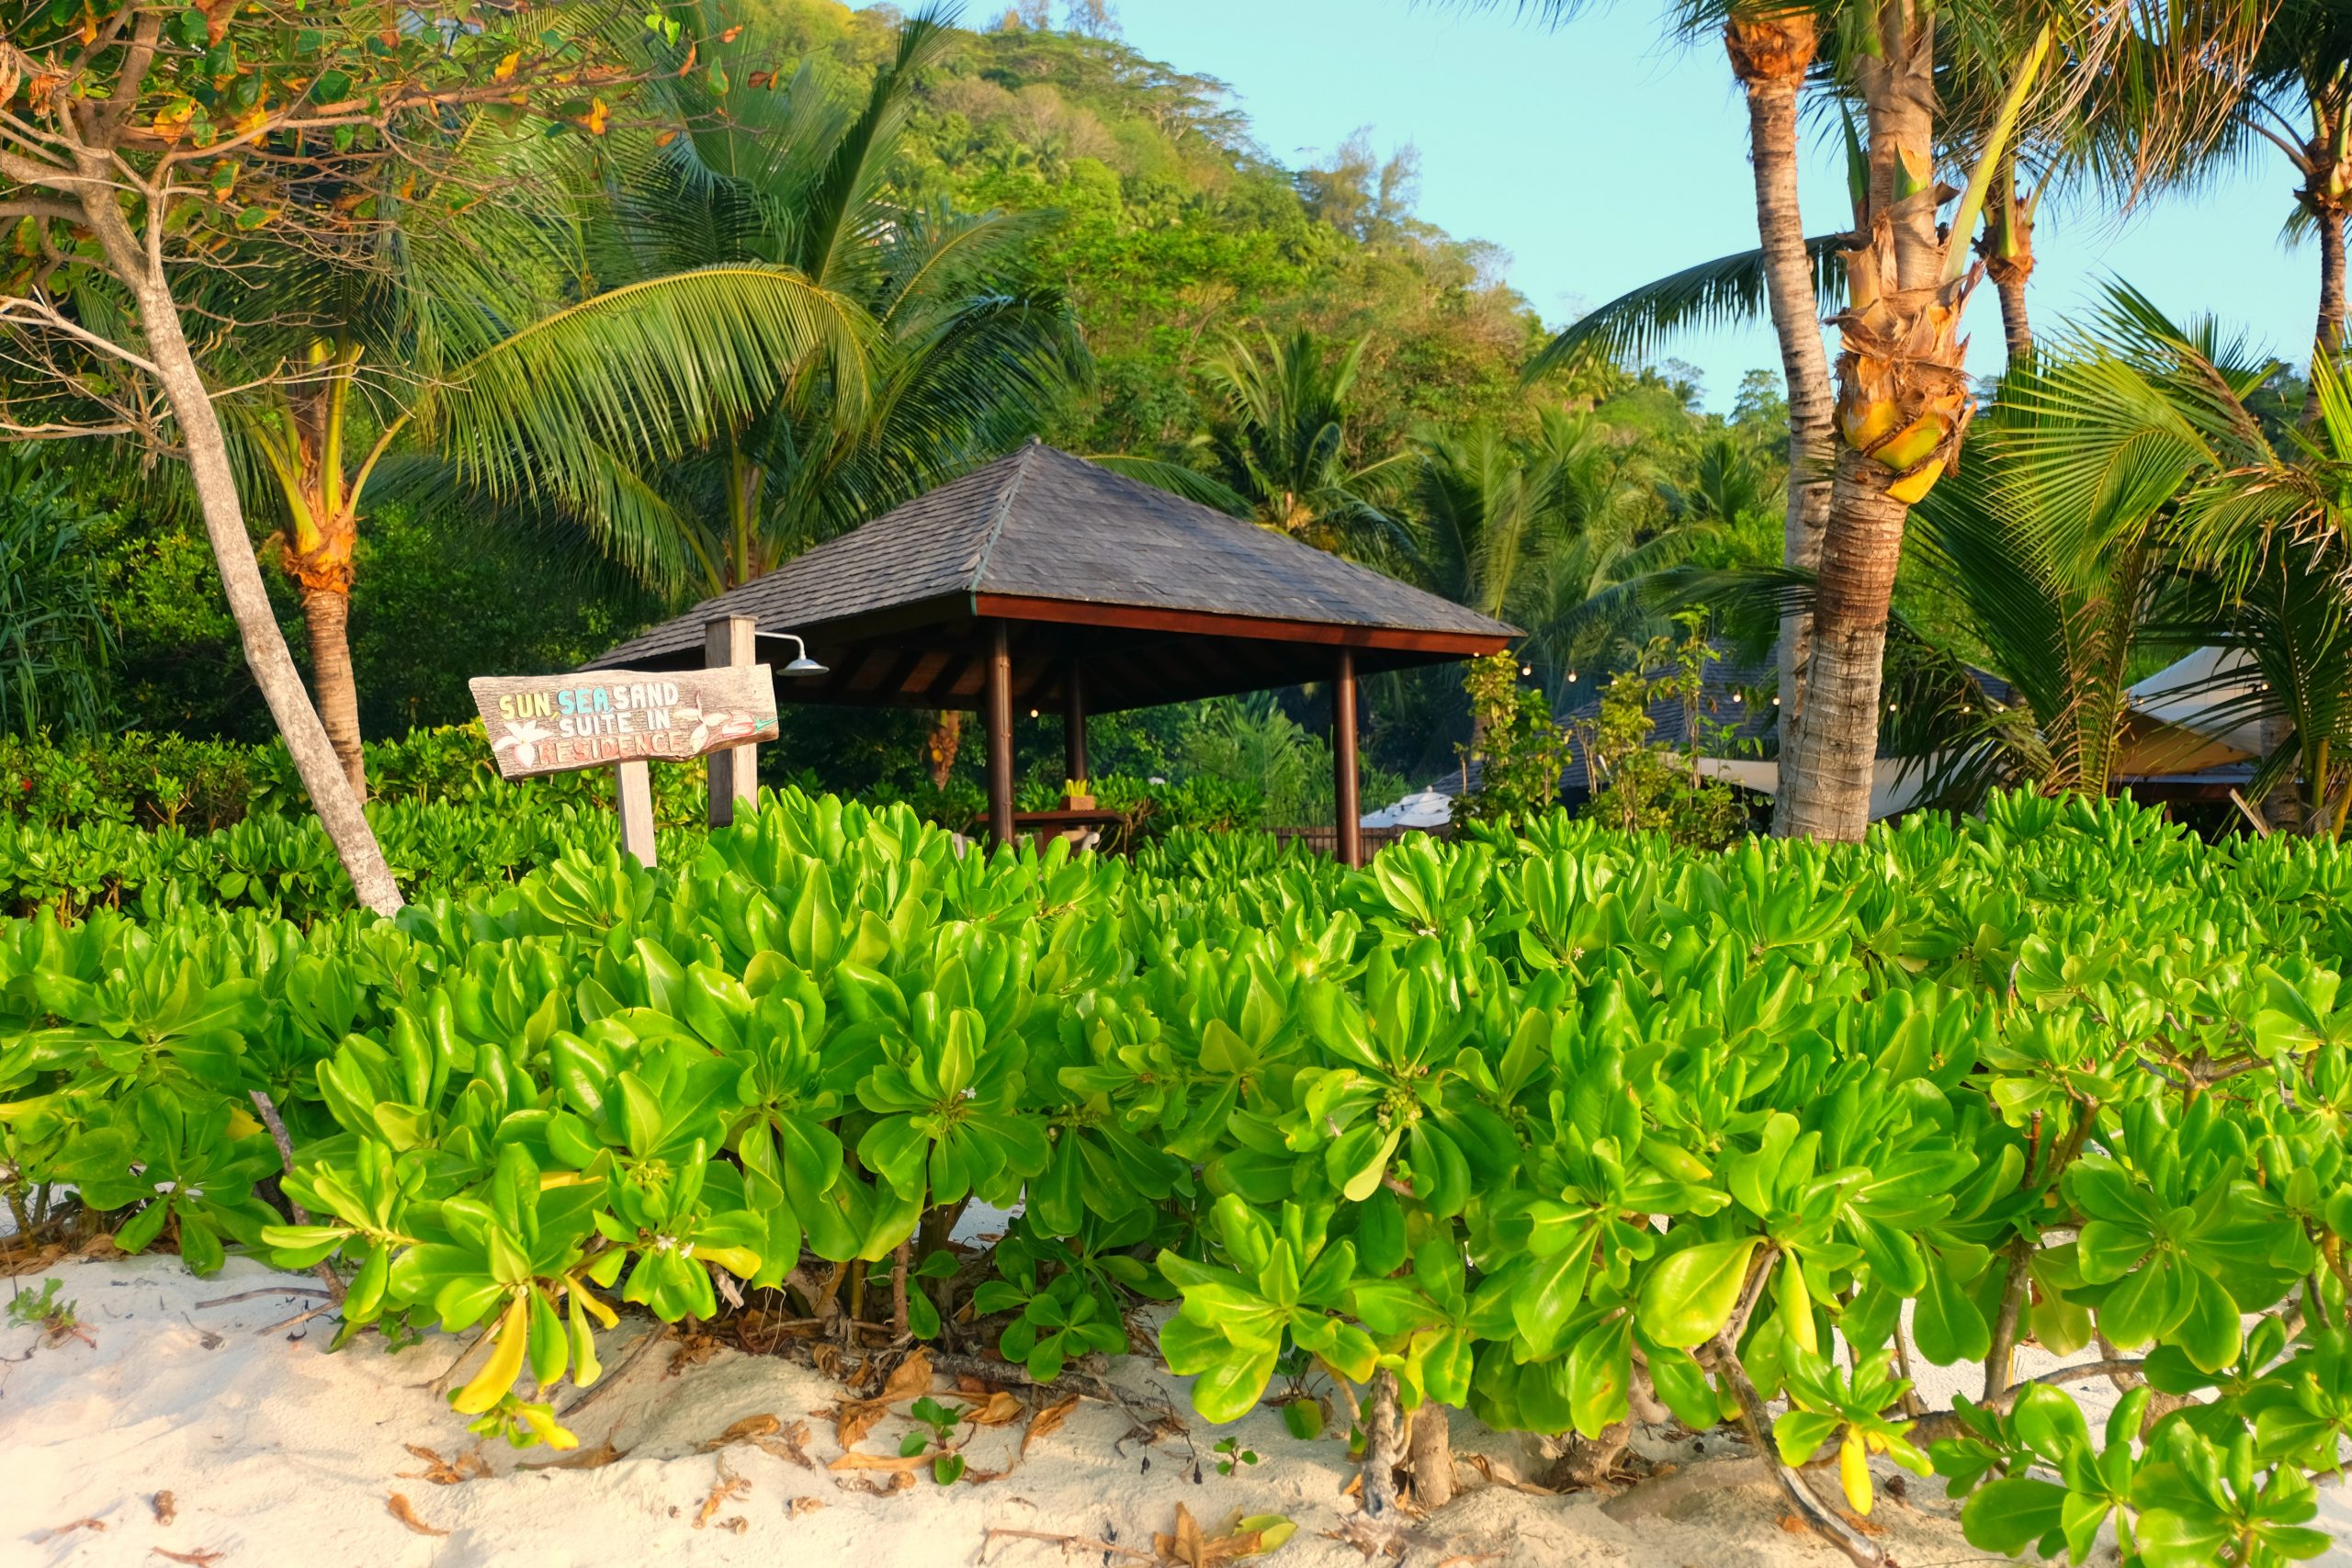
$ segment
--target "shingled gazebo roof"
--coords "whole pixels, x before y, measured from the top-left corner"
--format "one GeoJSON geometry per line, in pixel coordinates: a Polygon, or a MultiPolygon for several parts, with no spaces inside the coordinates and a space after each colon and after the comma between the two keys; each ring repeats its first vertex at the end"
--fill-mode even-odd
{"type": "MultiPolygon", "coordinates": [[[[798,634],[828,675],[777,683],[782,701],[970,709],[981,705],[993,622],[1006,626],[1012,701],[1023,707],[1060,703],[1071,670],[1083,681],[1085,710],[1097,713],[1326,679],[1338,649],[1349,649],[1361,673],[1455,660],[1498,650],[1517,635],[1513,627],[1376,572],[1034,442],[606,652],[591,668],[676,669],[703,663],[706,623],[721,616],[751,616],[762,636],[798,634]]],[[[761,645],[759,657],[778,667],[792,654],[788,644],[761,645]]]]}

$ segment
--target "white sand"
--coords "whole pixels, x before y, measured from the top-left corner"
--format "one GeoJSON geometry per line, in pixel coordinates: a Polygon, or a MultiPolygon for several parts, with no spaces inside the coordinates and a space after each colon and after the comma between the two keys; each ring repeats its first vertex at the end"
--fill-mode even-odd
{"type": "MultiPolygon", "coordinates": [[[[97,1341],[42,1348],[30,1328],[0,1328],[0,1470],[8,1504],[0,1518],[0,1564],[143,1565],[218,1551],[224,1568],[630,1564],[689,1555],[695,1563],[827,1565],[1103,1563],[1103,1554],[1000,1538],[981,1553],[991,1526],[1090,1536],[1146,1551],[1183,1504],[1213,1533],[1241,1513],[1286,1512],[1302,1528],[1270,1562],[1355,1568],[1364,1557],[1325,1534],[1356,1517],[1342,1445],[1290,1439],[1271,1409],[1228,1429],[1210,1429],[1182,1406],[1182,1382],[1138,1358],[1118,1364],[1114,1381],[1140,1395],[1173,1391],[1192,1431],[1119,1450],[1128,1419],[1111,1404],[1087,1402],[1001,1480],[868,1495],[824,1467],[841,1454],[824,1410],[838,1390],[806,1367],[725,1351],[672,1376],[666,1348],[640,1359],[574,1422],[586,1446],[608,1438],[627,1456],[596,1470],[522,1471],[554,1455],[485,1446],[491,1474],[455,1485],[432,1484],[408,1443],[456,1459],[474,1445],[428,1385],[450,1361],[458,1342],[441,1336],[394,1357],[372,1336],[328,1356],[331,1319],[270,1331],[312,1299],[282,1294],[200,1311],[195,1303],[270,1285],[309,1282],[240,1258],[215,1280],[195,1280],[174,1258],[61,1265],[52,1270],[97,1341]],[[699,1445],[741,1418],[764,1413],[809,1425],[812,1470],[742,1445],[706,1455],[699,1445]],[[1228,1479],[1216,1474],[1210,1445],[1231,1433],[1262,1458],[1228,1479]],[[699,1530],[694,1521],[722,1467],[750,1484],[699,1530]],[[413,1534],[387,1511],[395,1491],[442,1537],[413,1534]],[[161,1524],[150,1500],[168,1489],[177,1516],[161,1524]],[[50,1536],[84,1517],[104,1523],[50,1536]]],[[[1417,1529],[1406,1558],[1419,1568],[1493,1562],[1669,1568],[1834,1568],[1844,1560],[1824,1543],[1782,1529],[1778,1498],[1759,1486],[1686,1499],[1668,1517],[1618,1524],[1589,1496],[1537,1496],[1483,1483],[1466,1458],[1481,1450],[1521,1471],[1537,1467],[1522,1444],[1457,1417],[1457,1456],[1467,1494],[1417,1529]]],[[[1966,1546],[1937,1483],[1911,1483],[1909,1503],[1884,1498],[1873,1517],[1892,1555],[1913,1567],[1984,1560],[1966,1546]]],[[[1004,1470],[1021,1440],[1018,1424],[978,1433],[967,1450],[974,1470],[1004,1470]]],[[[862,1451],[891,1454],[908,1423],[892,1416],[863,1439],[862,1451]]],[[[628,1324],[606,1343],[606,1366],[617,1368],[640,1324],[628,1324]]],[[[39,1290],[35,1274],[0,1286],[39,1290]]]]}
{"type": "MultiPolygon", "coordinates": [[[[1183,1503],[1213,1532],[1240,1513],[1287,1512],[1302,1529],[1274,1560],[1302,1565],[1363,1563],[1356,1550],[1321,1536],[1356,1515],[1341,1489],[1352,1474],[1339,1441],[1295,1442],[1268,1410],[1231,1429],[1262,1459],[1228,1479],[1215,1472],[1209,1428],[1117,1451],[1128,1420],[1109,1404],[1085,1403],[1003,1480],[870,1496],[752,1447],[700,1454],[699,1444],[748,1415],[810,1421],[809,1455],[822,1467],[840,1455],[823,1409],[837,1391],[807,1368],[726,1352],[670,1377],[664,1350],[644,1359],[576,1421],[585,1444],[609,1437],[628,1456],[595,1471],[521,1472],[549,1454],[486,1447],[492,1475],[445,1487],[419,1478],[411,1442],[454,1459],[472,1442],[427,1387],[456,1351],[446,1337],[390,1357],[372,1337],[329,1357],[330,1322],[256,1335],[311,1302],[277,1296],[199,1311],[195,1303],[297,1279],[242,1259],[208,1282],[161,1258],[54,1269],[98,1343],[39,1348],[31,1329],[0,1331],[0,1437],[10,1506],[0,1527],[0,1563],[160,1564],[152,1549],[223,1552],[223,1564],[605,1564],[691,1554],[698,1563],[977,1563],[990,1526],[1078,1534],[1146,1550],[1183,1503]],[[751,1484],[702,1530],[692,1528],[722,1465],[751,1484]],[[414,1535],[386,1511],[396,1490],[445,1538],[414,1535]],[[175,1521],[159,1524],[149,1500],[161,1489],[175,1494],[175,1521]],[[45,1539],[46,1532],[87,1517],[106,1524],[45,1539]],[[795,1497],[824,1504],[793,1515],[795,1497]]],[[[1838,1562],[1826,1548],[1782,1531],[1772,1494],[1753,1488],[1690,1500],[1670,1519],[1620,1526],[1586,1497],[1542,1497],[1486,1486],[1422,1525],[1408,1560],[1422,1564],[1498,1552],[1492,1562],[1722,1568],[1838,1562]]],[[[1883,1504],[1887,1544],[1909,1563],[1945,1562],[1969,1554],[1931,1485],[1913,1496],[1945,1517],[1883,1504]]],[[[1102,1562],[1100,1552],[1065,1558],[1053,1544],[999,1539],[984,1561],[1011,1565],[1102,1562]]],[[[1019,1424],[978,1434],[967,1450],[975,1470],[1004,1469],[1019,1441],[1019,1424]]],[[[1133,1358],[1114,1373],[1123,1388],[1182,1393],[1180,1382],[1133,1358]]],[[[1463,1423],[1461,1445],[1530,1466],[1519,1444],[1463,1423]]],[[[863,1440],[864,1451],[889,1453],[908,1426],[893,1416],[863,1440]]],[[[617,1368],[627,1344],[616,1334],[605,1359],[617,1368]]],[[[40,1274],[10,1283],[39,1290],[40,1274]]]]}

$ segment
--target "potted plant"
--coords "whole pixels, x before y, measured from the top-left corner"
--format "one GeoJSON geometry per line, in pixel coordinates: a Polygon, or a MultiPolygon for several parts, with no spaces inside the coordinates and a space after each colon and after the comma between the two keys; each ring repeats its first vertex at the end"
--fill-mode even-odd
{"type": "Polygon", "coordinates": [[[1064,782],[1064,809],[1083,811],[1094,809],[1096,802],[1088,781],[1083,779],[1070,779],[1064,782]]]}

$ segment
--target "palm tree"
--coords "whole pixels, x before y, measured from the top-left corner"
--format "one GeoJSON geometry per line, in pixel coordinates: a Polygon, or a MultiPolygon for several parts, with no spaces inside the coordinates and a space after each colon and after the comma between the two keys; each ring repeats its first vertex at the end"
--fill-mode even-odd
{"type": "Polygon", "coordinates": [[[2030,408],[2041,394],[2032,372],[2012,370],[2006,400],[1973,437],[1971,462],[1914,510],[1907,549],[1926,590],[1958,624],[1964,641],[1949,640],[1917,626],[1898,626],[1889,658],[1882,754],[1910,758],[1925,773],[1928,796],[1969,805],[1992,784],[2108,794],[2132,713],[2126,693],[2136,663],[2154,648],[2204,634],[2190,629],[2195,594],[2153,508],[2132,508],[2106,515],[2096,527],[2054,527],[2060,510],[2029,465],[2008,465],[2011,444],[2031,445],[2030,408]],[[1978,668],[1996,675],[2007,692],[1997,696],[1975,678],[1978,668]]]}
{"type": "MultiPolygon", "coordinates": [[[[1783,546],[1785,565],[1808,573],[1817,568],[1829,511],[1835,410],[1820,326],[1828,243],[1806,238],[1800,202],[1797,147],[1797,98],[1818,51],[1825,16],[1834,9],[1816,0],[1677,0],[1673,26],[1681,36],[1693,39],[1717,28],[1747,104],[1758,250],[1678,275],[1663,296],[1651,295],[1646,309],[1604,308],[1553,342],[1528,368],[1530,379],[1569,363],[1611,335],[1621,339],[1606,345],[1622,354],[1634,348],[1643,316],[1652,327],[1715,313],[1753,314],[1758,304],[1768,306],[1782,363],[1790,420],[1783,546]]],[[[1781,626],[1779,646],[1782,757],[1793,758],[1803,724],[1803,695],[1811,647],[1810,615],[1792,612],[1781,626]]],[[[1540,0],[1539,10],[1555,26],[1580,11],[1585,0],[1540,0]]]]}
{"type": "MultiPolygon", "coordinates": [[[[2029,100],[2053,53],[2062,66],[2034,106],[2034,121],[2086,143],[2088,126],[2132,125],[2132,189],[2170,167],[2229,104],[2232,62],[2244,62],[2260,33],[2262,8],[2230,0],[2080,7],[2052,0],[1811,0],[1781,9],[1745,0],[1690,0],[1676,13],[1680,28],[1719,21],[1735,52],[1798,9],[1813,16],[1815,37],[1833,40],[1827,78],[1860,111],[1861,129],[1849,129],[1855,231],[1804,242],[1817,296],[1843,283],[1836,509],[1842,521],[1835,550],[1825,545],[1815,613],[1836,618],[1838,644],[1823,668],[1817,622],[1804,680],[1787,683],[1776,829],[1849,839],[1862,830],[1874,755],[1878,675],[1905,512],[1951,464],[1972,405],[1958,327],[1973,280],[1966,248],[1981,219],[2016,357],[2031,352],[2024,302],[2036,193],[2021,191],[2016,157],[2029,100]],[[1952,192],[1936,178],[1943,158],[1973,168],[1959,212],[1941,229],[1936,218],[1952,192]],[[1830,703],[1826,739],[1813,735],[1823,699],[1830,703]]],[[[1530,367],[1535,375],[1600,344],[1623,348],[1672,327],[1754,311],[1769,297],[1785,346],[1800,270],[1785,222],[1771,288],[1763,250],[1727,256],[1634,291],[1571,328],[1530,367]]],[[[1792,502],[1806,475],[1792,472],[1792,502]]]]}
{"type": "Polygon", "coordinates": [[[1544,527],[1544,511],[1557,491],[1537,458],[1483,422],[1457,434],[1423,435],[1411,483],[1415,516],[1414,574],[1422,586],[1499,620],[1521,605],[1544,527]]]}
{"type": "Polygon", "coordinates": [[[675,464],[639,465],[627,449],[612,453],[615,479],[575,509],[603,547],[662,589],[713,593],[744,581],[1033,433],[1084,369],[1084,355],[1063,299],[1023,278],[1024,253],[1045,219],[910,206],[891,196],[887,180],[923,73],[951,45],[954,34],[935,10],[903,24],[893,53],[861,96],[841,93],[821,60],[806,60],[788,82],[773,82],[759,67],[767,47],[752,35],[704,40],[719,69],[667,83],[678,133],[642,152],[618,181],[612,221],[593,237],[597,275],[656,288],[704,269],[744,266],[786,271],[864,312],[870,397],[822,373],[785,376],[675,464]]]}
{"type": "Polygon", "coordinates": [[[822,374],[864,397],[865,325],[857,306],[785,266],[735,264],[702,267],[638,288],[592,292],[572,234],[592,156],[582,138],[555,139],[476,118],[462,122],[428,176],[345,195],[372,215],[309,246],[272,248],[236,266],[192,275],[189,305],[212,322],[230,389],[216,398],[241,486],[270,523],[303,612],[315,708],[354,795],[366,795],[362,740],[347,632],[363,523],[371,506],[404,484],[461,471],[485,491],[579,497],[609,485],[612,450],[635,449],[650,463],[669,459],[787,379],[822,374]]]}
{"type": "MultiPolygon", "coordinates": [[[[1957,462],[1961,437],[1973,408],[1960,326],[1975,278],[1968,248],[2012,150],[2044,66],[2055,53],[2078,80],[2131,45],[2154,57],[2221,64],[2247,58],[2260,36],[2263,11],[2236,1],[2082,7],[2047,0],[1986,0],[1933,6],[1923,0],[1883,0],[1843,13],[1856,46],[1841,52],[1863,115],[1862,156],[1869,176],[1859,191],[1856,244],[1848,252],[1849,306],[1838,317],[1838,452],[1831,519],[1815,590],[1815,650],[1804,694],[1805,718],[1781,823],[1789,832],[1832,840],[1858,840],[1867,825],[1889,610],[1908,513],[1957,462]],[[1961,139],[1939,123],[1938,39],[1948,39],[1957,62],[1984,82],[1982,128],[1961,139]],[[1964,151],[1973,166],[1949,224],[1937,221],[1946,196],[1937,175],[1940,151],[1964,151]]],[[[2210,104],[2191,93],[2146,107],[2148,140],[2169,147],[2210,104]]]]}
{"type": "Polygon", "coordinates": [[[1375,561],[1392,558],[1408,547],[1405,531],[1379,502],[1382,486],[1399,478],[1411,455],[1404,451],[1367,463],[1359,462],[1349,437],[1350,397],[1367,339],[1359,339],[1333,355],[1303,326],[1283,339],[1264,332],[1257,343],[1229,335],[1207,366],[1207,378],[1224,405],[1204,442],[1216,484],[1187,487],[1213,504],[1222,501],[1262,525],[1325,549],[1375,561]]]}
{"type": "Polygon", "coordinates": [[[1424,435],[1419,444],[1411,486],[1415,521],[1408,565],[1424,587],[1528,628],[1522,652],[1542,668],[1544,689],[1565,694],[1578,666],[1593,664],[1623,641],[1638,641],[1655,628],[1656,617],[1636,589],[1643,579],[1679,563],[1754,503],[1767,479],[1724,443],[1709,442],[1695,455],[1695,483],[1685,491],[1663,480],[1654,443],[1638,441],[1600,414],[1547,410],[1532,441],[1515,442],[1483,425],[1456,435],[1424,435]]]}
{"type": "MultiPolygon", "coordinates": [[[[1787,498],[1783,531],[1785,566],[1817,570],[1831,503],[1829,476],[1835,410],[1815,303],[1815,278],[1799,206],[1796,141],[1797,96],[1819,46],[1818,17],[1802,6],[1777,6],[1747,0],[1730,6],[1724,19],[1725,49],[1744,90],[1748,110],[1760,259],[1785,378],[1789,412],[1787,498]]],[[[1779,642],[1780,684],[1784,699],[1778,717],[1783,758],[1798,752],[1804,722],[1804,694],[1812,652],[1811,617],[1793,614],[1782,622],[1779,642]]],[[[1790,798],[1785,777],[1775,804],[1790,798]]]]}
{"type": "Polygon", "coordinates": [[[1641,591],[1645,580],[1682,564],[1736,518],[1714,510],[1713,500],[1736,500],[1733,491],[1752,489],[1756,476],[1709,469],[1707,451],[1698,454],[1701,488],[1684,492],[1666,481],[1657,445],[1631,438],[1600,417],[1546,411],[1535,445],[1548,493],[1533,550],[1529,593],[1516,614],[1529,632],[1526,647],[1548,690],[1566,697],[1579,667],[1594,665],[1658,632],[1662,624],[1641,591]]]}
{"type": "Polygon", "coordinates": [[[1962,608],[1983,660],[2021,694],[2022,709],[2000,710],[1952,677],[1960,649],[1913,661],[1901,705],[1918,713],[1913,747],[1988,777],[2100,793],[2110,788],[2129,712],[2124,685],[2134,657],[2154,649],[2219,648],[2239,656],[2261,679],[2214,709],[2223,720],[2277,737],[2250,793],[2291,784],[2305,830],[2340,832],[2352,772],[2352,389],[2338,368],[2318,366],[2320,421],[2309,428],[2277,427],[2264,419],[2259,398],[2280,367],[2205,323],[2176,325],[2136,292],[2118,288],[2087,334],[2065,343],[2007,383],[1975,461],[1917,509],[1918,555],[1962,608]]]}
{"type": "MultiPolygon", "coordinates": [[[[2297,221],[2315,230],[2319,243],[2321,277],[2314,344],[2320,357],[2335,357],[2344,349],[2346,322],[2346,217],[2352,210],[2352,12],[2336,0],[2279,0],[2252,65],[2252,82],[2239,102],[2233,125],[2244,134],[2269,141],[2286,155],[2301,179],[2295,194],[2297,221]]],[[[2321,417],[2316,384],[2304,412],[2308,420],[2321,417]]]]}

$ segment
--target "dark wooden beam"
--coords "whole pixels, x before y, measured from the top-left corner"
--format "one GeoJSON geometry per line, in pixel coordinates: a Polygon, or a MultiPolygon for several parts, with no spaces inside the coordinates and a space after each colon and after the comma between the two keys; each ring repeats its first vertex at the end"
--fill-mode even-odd
{"type": "Polygon", "coordinates": [[[1082,667],[1075,659],[1066,664],[1064,673],[1064,709],[1066,778],[1075,781],[1088,781],[1087,742],[1082,667]]]}
{"type": "Polygon", "coordinates": [[[1051,700],[1056,677],[1058,673],[1051,660],[1041,655],[1026,654],[1016,660],[1014,667],[1013,696],[1016,706],[1038,705],[1051,700]]]}
{"type": "Polygon", "coordinates": [[[943,673],[953,664],[955,655],[951,650],[935,648],[922,648],[910,669],[895,683],[898,693],[928,700],[943,673]]]}
{"type": "Polygon", "coordinates": [[[902,650],[891,659],[887,674],[874,694],[874,701],[887,702],[902,696],[915,688],[913,684],[924,670],[925,661],[933,658],[933,651],[919,645],[902,650]]]}
{"type": "Polygon", "coordinates": [[[1339,650],[1333,693],[1333,750],[1335,775],[1336,846],[1340,863],[1351,867],[1362,866],[1362,818],[1358,761],[1357,684],[1353,652],[1344,647],[1339,650]]]}
{"type": "Polygon", "coordinates": [[[889,675],[899,660],[897,651],[886,647],[870,647],[858,654],[855,667],[842,685],[846,692],[862,696],[873,692],[893,690],[889,675]]]}
{"type": "Polygon", "coordinates": [[[1007,626],[1000,619],[989,626],[989,646],[985,666],[987,761],[990,835],[996,845],[1011,844],[1013,835],[1013,748],[1011,660],[1007,626]]]}
{"type": "MultiPolygon", "coordinates": [[[[968,705],[984,706],[988,699],[988,678],[993,651],[985,648],[978,656],[967,659],[955,667],[954,680],[945,683],[944,697],[935,705],[943,707],[967,705],[966,702],[955,699],[979,699],[968,705]]],[[[933,691],[940,691],[940,684],[935,682],[933,691]]]]}

